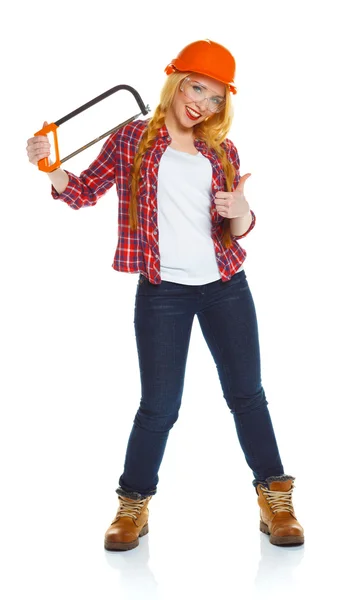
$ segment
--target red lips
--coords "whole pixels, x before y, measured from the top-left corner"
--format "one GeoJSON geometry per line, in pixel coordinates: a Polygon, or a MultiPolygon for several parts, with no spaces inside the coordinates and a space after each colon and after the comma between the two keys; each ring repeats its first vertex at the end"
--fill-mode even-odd
{"type": "MultiPolygon", "coordinates": [[[[187,106],[185,106],[187,116],[192,120],[198,120],[201,116],[201,114],[198,114],[198,116],[193,116],[189,111],[187,106]]],[[[192,110],[194,109],[189,109],[192,110]]],[[[194,112],[196,112],[195,110],[194,112]]]]}

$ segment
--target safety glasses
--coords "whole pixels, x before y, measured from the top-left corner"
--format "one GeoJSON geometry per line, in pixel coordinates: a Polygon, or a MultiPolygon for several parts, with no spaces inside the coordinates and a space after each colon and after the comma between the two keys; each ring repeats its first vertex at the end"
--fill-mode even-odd
{"type": "Polygon", "coordinates": [[[208,110],[213,113],[217,113],[222,111],[226,103],[225,98],[222,96],[216,95],[214,91],[197,81],[190,78],[191,77],[187,77],[180,83],[180,90],[190,99],[195,102],[199,104],[205,102],[208,110]]]}

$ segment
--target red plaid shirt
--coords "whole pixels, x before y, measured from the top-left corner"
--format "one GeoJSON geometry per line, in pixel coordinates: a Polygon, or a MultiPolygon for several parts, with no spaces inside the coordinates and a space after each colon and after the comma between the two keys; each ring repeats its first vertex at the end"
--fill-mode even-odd
{"type": "MultiPolygon", "coordinates": [[[[99,198],[115,183],[119,200],[118,217],[118,242],[112,266],[117,271],[141,273],[153,284],[161,284],[157,216],[157,187],[159,162],[171,139],[165,124],[159,131],[152,147],[145,153],[140,170],[138,205],[138,231],[131,231],[128,214],[130,199],[129,173],[138,145],[148,120],[135,120],[109,136],[103,146],[99,155],[79,177],[68,171],[69,182],[64,192],[59,195],[52,185],[52,198],[64,201],[73,209],[95,205],[99,198]]],[[[248,230],[242,236],[232,236],[233,246],[227,250],[222,243],[222,225],[224,218],[218,214],[214,202],[215,192],[225,190],[225,178],[221,163],[214,150],[209,149],[203,141],[194,140],[195,148],[211,161],[212,168],[211,221],[212,225],[211,234],[214,244],[217,263],[223,281],[229,280],[236,272],[245,260],[247,253],[236,240],[245,237],[255,226],[255,214],[251,211],[252,221],[248,230]]],[[[237,186],[240,179],[238,153],[233,143],[227,138],[224,143],[229,159],[237,170],[232,190],[237,186]]]]}

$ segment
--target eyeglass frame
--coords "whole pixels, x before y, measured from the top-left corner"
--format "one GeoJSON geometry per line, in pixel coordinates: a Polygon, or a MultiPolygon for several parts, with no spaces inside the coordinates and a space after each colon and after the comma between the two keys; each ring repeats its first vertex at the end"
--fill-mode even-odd
{"type": "Polygon", "coordinates": [[[186,76],[180,83],[179,89],[183,92],[185,96],[198,104],[202,102],[207,100],[208,101],[207,106],[207,110],[213,114],[217,114],[222,111],[226,104],[226,97],[223,97],[218,94],[215,94],[215,98],[217,96],[223,98],[221,109],[219,105],[219,110],[212,111],[209,107],[209,100],[213,99],[206,96],[200,100],[197,101],[183,91],[182,87],[183,87],[186,81],[194,82],[198,84],[201,87],[212,92],[215,92],[205,85],[196,80],[193,80],[190,76],[186,76]]]}

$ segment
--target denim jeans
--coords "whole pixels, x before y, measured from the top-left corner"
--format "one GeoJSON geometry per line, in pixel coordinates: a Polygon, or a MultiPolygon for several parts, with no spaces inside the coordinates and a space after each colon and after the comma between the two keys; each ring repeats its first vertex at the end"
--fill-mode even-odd
{"type": "Polygon", "coordinates": [[[186,285],[164,281],[159,284],[152,284],[141,274],[138,281],[135,301],[134,322],[141,381],[141,401],[134,419],[127,447],[123,473],[119,480],[118,494],[138,499],[157,493],[158,473],[164,453],[170,430],[177,421],[183,392],[185,371],[193,320],[197,316],[202,332],[216,365],[224,398],[234,419],[237,435],[247,463],[254,475],[253,486],[265,481],[267,477],[284,475],[283,469],[261,379],[257,318],[253,299],[247,280],[246,272],[242,270],[225,283],[220,279],[205,285],[186,285]]]}

